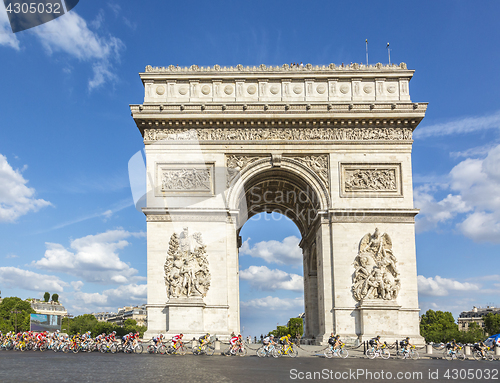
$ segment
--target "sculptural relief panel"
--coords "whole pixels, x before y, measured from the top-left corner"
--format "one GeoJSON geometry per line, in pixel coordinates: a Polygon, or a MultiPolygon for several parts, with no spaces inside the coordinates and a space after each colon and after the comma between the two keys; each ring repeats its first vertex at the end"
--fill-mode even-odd
{"type": "Polygon", "coordinates": [[[358,254],[355,259],[354,264],[355,271],[353,277],[353,285],[352,289],[354,297],[358,302],[364,299],[372,299],[395,300],[397,297],[401,287],[401,283],[397,269],[397,260],[392,251],[392,241],[390,237],[387,233],[381,234],[377,227],[373,234],[367,233],[360,242],[358,254]]]}
{"type": "Polygon", "coordinates": [[[340,193],[341,197],[402,197],[401,170],[401,163],[394,164],[360,163],[340,163],[340,193]]]}
{"type": "Polygon", "coordinates": [[[169,299],[176,298],[201,298],[205,297],[210,287],[211,277],[209,267],[208,256],[206,250],[206,246],[203,242],[200,231],[190,235],[188,227],[185,227],[180,234],[174,233],[171,237],[164,267],[165,279],[165,284],[167,288],[167,296],[169,299]]]}
{"type": "Polygon", "coordinates": [[[156,196],[163,196],[167,194],[171,194],[186,193],[196,195],[214,195],[214,164],[173,164],[157,163],[157,168],[156,185],[155,192],[156,196]]]}

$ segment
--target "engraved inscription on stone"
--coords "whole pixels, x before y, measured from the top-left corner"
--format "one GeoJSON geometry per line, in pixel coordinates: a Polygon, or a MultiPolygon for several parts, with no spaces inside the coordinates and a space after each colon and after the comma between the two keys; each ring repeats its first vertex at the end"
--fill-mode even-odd
{"type": "Polygon", "coordinates": [[[376,228],[373,234],[367,233],[360,242],[358,255],[355,259],[354,264],[355,271],[354,273],[352,290],[355,299],[359,301],[366,299],[376,299],[393,300],[397,298],[401,285],[398,272],[396,266],[397,261],[392,250],[392,243],[391,239],[387,233],[380,235],[378,228],[376,228]]]}

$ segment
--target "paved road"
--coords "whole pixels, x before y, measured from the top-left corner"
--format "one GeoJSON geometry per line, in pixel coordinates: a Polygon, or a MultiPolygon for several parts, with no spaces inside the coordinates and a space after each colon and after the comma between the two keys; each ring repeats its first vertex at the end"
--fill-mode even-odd
{"type": "Polygon", "coordinates": [[[425,359],[416,361],[391,359],[385,361],[380,359],[370,360],[361,358],[329,359],[320,357],[300,358],[261,359],[253,355],[245,357],[199,356],[188,355],[178,356],[83,353],[76,354],[0,351],[0,382],[30,383],[89,382],[196,382],[204,383],[231,382],[279,382],[302,381],[383,382],[387,381],[400,382],[406,381],[423,382],[500,382],[500,362],[450,361],[438,359],[425,359]],[[464,374],[470,374],[471,379],[464,378],[464,374]],[[437,371],[439,379],[433,379],[437,371]],[[449,380],[445,375],[448,370],[449,380]],[[484,379],[489,374],[490,379],[484,379]],[[483,379],[478,379],[482,375],[483,379]]]}

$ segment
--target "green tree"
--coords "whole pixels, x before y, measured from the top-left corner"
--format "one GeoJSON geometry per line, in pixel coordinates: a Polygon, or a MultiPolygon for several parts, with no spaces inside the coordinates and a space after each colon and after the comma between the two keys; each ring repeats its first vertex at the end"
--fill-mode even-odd
{"type": "Polygon", "coordinates": [[[50,297],[50,293],[49,292],[45,292],[44,295],[44,300],[45,302],[49,302],[50,297]]]}
{"type": "Polygon", "coordinates": [[[490,335],[494,335],[500,333],[500,314],[489,313],[483,318],[485,325],[485,331],[490,335]]]}
{"type": "Polygon", "coordinates": [[[30,314],[35,313],[28,301],[24,301],[17,297],[4,298],[0,305],[0,331],[4,332],[13,331],[15,330],[16,318],[17,316],[17,330],[20,332],[29,331],[30,327],[30,314]],[[17,314],[11,312],[13,311],[21,311],[17,314]]]}
{"type": "Polygon", "coordinates": [[[51,300],[54,302],[58,302],[58,299],[59,297],[57,293],[53,293],[55,294],[52,294],[51,300]]]}
{"type": "Polygon", "coordinates": [[[302,318],[290,318],[288,325],[289,331],[288,329],[288,333],[292,335],[292,337],[297,338],[298,335],[302,336],[303,334],[303,322],[302,318]]]}
{"type": "Polygon", "coordinates": [[[82,314],[84,315],[77,316],[70,321],[69,326],[69,334],[72,335],[78,333],[82,334],[88,331],[92,331],[92,330],[98,322],[94,315],[88,314],[82,314]]]}
{"type": "Polygon", "coordinates": [[[470,343],[471,344],[484,340],[485,336],[483,329],[475,322],[471,322],[469,326],[467,331],[460,331],[458,336],[457,336],[456,340],[461,343],[466,344],[470,343]]]}
{"type": "Polygon", "coordinates": [[[427,342],[435,342],[433,343],[447,342],[453,339],[459,338],[460,332],[451,312],[446,312],[429,310],[421,317],[420,328],[420,334],[424,337],[427,342]]]}

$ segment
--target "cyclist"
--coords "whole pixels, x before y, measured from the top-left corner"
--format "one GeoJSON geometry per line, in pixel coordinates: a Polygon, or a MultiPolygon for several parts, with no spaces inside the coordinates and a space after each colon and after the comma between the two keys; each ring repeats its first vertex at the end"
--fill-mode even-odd
{"type": "Polygon", "coordinates": [[[401,341],[400,344],[402,348],[404,353],[409,353],[410,349],[414,346],[410,343],[410,337],[408,337],[401,341]]]}
{"type": "Polygon", "coordinates": [[[159,334],[159,335],[152,338],[155,345],[155,348],[158,348],[159,344],[161,344],[163,339],[163,334],[159,334]]]}
{"type": "Polygon", "coordinates": [[[378,337],[372,338],[369,342],[370,346],[375,347],[376,350],[379,350],[382,343],[380,340],[380,335],[376,336],[378,337]]]}
{"type": "Polygon", "coordinates": [[[270,343],[271,345],[274,344],[275,344],[274,339],[274,335],[270,334],[270,335],[264,338],[263,341],[264,348],[267,352],[268,351],[270,343]]]}
{"type": "Polygon", "coordinates": [[[481,341],[479,342],[474,344],[474,350],[475,350],[481,353],[482,358],[486,357],[485,356],[485,352],[486,346],[483,341],[481,341]]]}
{"type": "Polygon", "coordinates": [[[206,334],[201,336],[199,339],[200,344],[199,349],[200,351],[202,348],[202,347],[210,342],[210,333],[208,333],[206,334]]]}
{"type": "MultiPolygon", "coordinates": [[[[235,353],[236,350],[239,344],[239,340],[241,335],[239,336],[233,335],[230,340],[231,349],[231,353],[235,353]]],[[[234,332],[233,333],[234,335],[234,332]]]]}
{"type": "Polygon", "coordinates": [[[183,335],[182,333],[178,335],[176,335],[172,338],[173,346],[174,344],[174,349],[177,349],[178,347],[178,345],[182,345],[182,341],[183,335]]]}
{"type": "Polygon", "coordinates": [[[333,347],[334,347],[336,340],[336,338],[333,332],[332,331],[330,338],[328,340],[328,344],[332,346],[333,347]]]}
{"type": "Polygon", "coordinates": [[[456,352],[458,346],[454,338],[453,340],[452,338],[451,342],[448,343],[447,347],[448,349],[454,351],[452,352],[456,352]]]}
{"type": "Polygon", "coordinates": [[[342,342],[340,338],[340,335],[336,335],[335,338],[335,342],[333,346],[333,348],[334,350],[341,346],[342,344],[342,342]]]}

